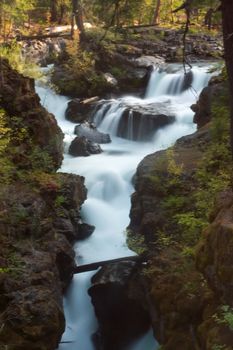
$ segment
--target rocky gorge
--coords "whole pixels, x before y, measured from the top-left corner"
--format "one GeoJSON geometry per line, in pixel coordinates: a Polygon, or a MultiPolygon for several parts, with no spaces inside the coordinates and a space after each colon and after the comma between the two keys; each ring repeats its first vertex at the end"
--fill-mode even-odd
{"type": "MultiPolygon", "coordinates": [[[[230,349],[232,342],[232,330],[226,317],[232,310],[229,285],[231,273],[231,216],[232,200],[230,190],[222,196],[210,216],[210,226],[206,225],[203,237],[197,239],[196,230],[200,233],[204,224],[198,222],[194,229],[194,237],[184,234],[190,229],[173,219],[178,214],[195,211],[195,201],[187,199],[197,191],[199,181],[196,177],[200,163],[211,141],[212,135],[210,123],[212,116],[212,100],[217,98],[223,89],[220,81],[212,81],[201,95],[198,104],[192,107],[199,129],[196,134],[180,139],[172,149],[147,156],[140,164],[134,177],[135,193],[132,197],[131,220],[128,230],[128,245],[140,253],[141,247],[150,265],[144,267],[129,263],[116,265],[103,269],[92,279],[93,285],[89,291],[94,303],[99,324],[99,331],[94,335],[97,349],[109,349],[113,342],[117,350],[132,340],[135,333],[139,335],[149,329],[151,321],[157,339],[165,350],[192,349],[230,349]],[[229,249],[227,254],[219,242],[223,239],[229,249]],[[117,294],[116,304],[112,306],[113,296],[117,294]]],[[[86,197],[83,177],[70,174],[56,173],[62,162],[62,134],[53,117],[41,107],[34,89],[34,81],[21,77],[9,67],[7,62],[3,62],[3,83],[1,87],[1,106],[4,112],[4,128],[13,127],[14,135],[8,147],[17,146],[17,152],[10,153],[11,166],[7,186],[1,186],[1,247],[1,310],[2,324],[0,338],[3,346],[8,345],[13,349],[55,349],[64,330],[64,317],[62,309],[62,294],[71,280],[74,261],[73,242],[86,236],[85,232],[90,231],[81,220],[79,210],[86,197]],[[15,121],[14,116],[21,119],[15,121]],[[33,159],[29,156],[32,151],[33,159]]],[[[111,141],[108,134],[98,133],[92,125],[92,111],[97,105],[91,101],[91,107],[87,113],[90,118],[89,123],[76,126],[76,133],[82,152],[70,154],[77,156],[87,154],[100,153],[101,149],[96,146],[93,152],[93,142],[107,144],[111,141]],[[89,140],[90,130],[96,138],[89,140]]],[[[140,125],[142,116],[150,115],[155,129],[174,122],[172,112],[165,122],[161,110],[153,116],[149,108],[142,112],[139,108],[130,106],[125,114],[118,136],[127,137],[124,133],[132,112],[140,125]]],[[[78,99],[78,111],[82,118],[84,113],[78,99]]],[[[137,139],[138,126],[131,136],[133,140],[137,139]]],[[[80,122],[79,116],[74,112],[76,123],[80,122]]],[[[92,90],[84,99],[94,95],[92,90]]],[[[84,96],[75,93],[80,99],[84,96]]]]}

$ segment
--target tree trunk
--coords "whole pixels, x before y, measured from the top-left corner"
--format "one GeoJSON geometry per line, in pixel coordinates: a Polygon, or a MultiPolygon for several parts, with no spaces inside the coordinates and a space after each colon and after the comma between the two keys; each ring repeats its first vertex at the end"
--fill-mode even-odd
{"type": "Polygon", "coordinates": [[[173,7],[173,0],[170,0],[170,4],[171,14],[171,22],[173,25],[174,21],[173,7]]]}
{"type": "Polygon", "coordinates": [[[58,18],[58,13],[57,9],[58,5],[57,0],[51,0],[50,3],[50,15],[51,13],[50,21],[52,22],[56,22],[58,18]]]}
{"type": "Polygon", "coordinates": [[[83,21],[83,11],[82,6],[80,0],[72,0],[73,10],[73,16],[75,19],[79,32],[80,38],[80,42],[86,41],[85,40],[85,31],[83,21]]]}
{"type": "Polygon", "coordinates": [[[230,96],[231,118],[230,136],[231,144],[232,158],[233,156],[233,59],[232,61],[233,53],[233,23],[232,19],[233,9],[233,1],[231,0],[222,0],[221,11],[222,9],[222,14],[223,38],[224,44],[225,58],[226,66],[229,80],[230,96]]]}
{"type": "Polygon", "coordinates": [[[65,13],[65,9],[66,9],[65,5],[61,4],[60,6],[60,10],[59,13],[60,13],[58,22],[60,26],[63,22],[63,20],[65,13]]]}
{"type": "Polygon", "coordinates": [[[214,11],[211,7],[206,13],[204,21],[206,26],[208,26],[208,29],[211,30],[212,24],[212,19],[214,11]]]}
{"type": "Polygon", "coordinates": [[[154,14],[152,23],[155,25],[158,25],[160,21],[160,12],[161,0],[157,0],[157,2],[154,14]]]}

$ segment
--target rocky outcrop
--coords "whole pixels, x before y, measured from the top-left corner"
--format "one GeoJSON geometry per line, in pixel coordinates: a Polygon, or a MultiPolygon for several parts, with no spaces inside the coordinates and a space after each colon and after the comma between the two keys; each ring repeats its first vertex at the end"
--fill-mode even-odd
{"type": "Polygon", "coordinates": [[[98,97],[93,97],[95,98],[85,99],[78,99],[78,98],[71,100],[68,104],[65,115],[67,119],[75,123],[83,123],[84,121],[88,121],[91,117],[98,101],[98,97]]]}
{"type": "Polygon", "coordinates": [[[201,157],[203,148],[208,144],[209,133],[207,129],[200,129],[196,134],[181,138],[175,146],[171,157],[169,151],[160,151],[145,157],[138,167],[134,181],[136,190],[132,197],[132,206],[130,214],[131,221],[129,226],[130,236],[139,241],[143,240],[147,248],[147,252],[150,262],[148,270],[150,299],[149,303],[154,331],[158,342],[163,344],[165,350],[172,350],[185,349],[190,350],[199,349],[198,327],[202,320],[203,309],[207,301],[208,287],[201,274],[195,268],[195,264],[192,258],[185,258],[182,254],[182,235],[179,230],[173,216],[182,205],[188,210],[192,211],[192,204],[188,199],[185,203],[175,202],[176,198],[184,200],[189,197],[195,189],[195,180],[194,175],[201,157]],[[177,177],[172,172],[172,163],[178,169],[181,182],[177,181],[177,177]],[[169,195],[174,199],[170,206],[165,200],[169,195]]]}
{"type": "Polygon", "coordinates": [[[98,154],[102,152],[101,148],[99,145],[99,144],[93,142],[87,139],[87,138],[83,136],[81,137],[77,137],[72,141],[70,146],[69,149],[69,154],[76,157],[81,156],[81,157],[84,156],[84,157],[89,156],[92,154],[98,154]]]}
{"type": "Polygon", "coordinates": [[[83,178],[75,175],[56,173],[56,169],[60,166],[62,159],[62,132],[58,127],[53,115],[49,114],[40,104],[39,97],[35,94],[34,83],[31,79],[25,78],[10,68],[7,62],[2,60],[2,76],[0,88],[1,124],[3,132],[1,136],[2,146],[0,151],[1,159],[0,198],[0,338],[0,348],[8,348],[14,350],[54,350],[57,346],[64,330],[65,324],[62,303],[62,295],[71,280],[74,266],[74,253],[71,244],[78,238],[82,239],[85,234],[90,234],[91,228],[84,227],[80,217],[79,210],[86,197],[86,191],[83,178]]]}
{"type": "Polygon", "coordinates": [[[22,45],[22,54],[28,62],[34,62],[43,66],[45,66],[49,64],[54,62],[63,51],[65,50],[66,46],[66,40],[62,38],[47,38],[49,39],[39,40],[28,40],[23,42],[22,45]]]}
{"type": "MultiPolygon", "coordinates": [[[[35,84],[33,79],[30,79],[18,74],[15,70],[12,70],[6,60],[2,60],[1,73],[4,77],[1,81],[0,89],[1,99],[1,107],[8,113],[9,117],[13,118],[17,117],[20,125],[20,119],[23,124],[23,127],[28,130],[33,143],[42,149],[45,149],[51,157],[53,161],[54,168],[59,168],[63,158],[62,152],[63,148],[63,135],[61,130],[58,126],[56,121],[53,115],[49,113],[41,106],[39,97],[35,92],[35,84]]],[[[24,149],[24,154],[32,152],[29,143],[27,145],[28,150],[24,149]]]]}
{"type": "MultiPolygon", "coordinates": [[[[209,180],[209,176],[218,177],[220,163],[213,162],[219,157],[214,153],[209,161],[207,156],[213,149],[224,146],[219,141],[219,135],[214,135],[214,126],[220,120],[223,124],[224,113],[228,116],[227,112],[221,108],[227,100],[226,85],[219,79],[214,78],[205,90],[198,103],[200,110],[199,129],[195,134],[184,137],[177,141],[174,147],[165,151],[160,151],[145,157],[138,167],[134,180],[136,191],[132,197],[132,206],[130,214],[131,221],[129,226],[128,243],[132,249],[143,246],[150,262],[146,272],[149,283],[148,291],[150,296],[149,305],[154,331],[157,339],[165,350],[178,350],[182,349],[193,350],[232,349],[233,335],[231,320],[233,316],[232,293],[232,220],[232,191],[226,191],[219,196],[215,209],[211,211],[209,219],[210,226],[206,219],[204,232],[200,227],[197,235],[197,225],[191,226],[197,218],[194,203],[198,202],[198,209],[206,212],[207,208],[203,208],[202,196],[207,195],[203,188],[209,180]],[[206,91],[211,95],[205,102],[204,98],[206,91]],[[215,119],[208,123],[210,117],[215,119]],[[222,114],[216,113],[221,110],[222,114]],[[209,114],[206,119],[207,110],[209,114]],[[217,147],[215,143],[217,138],[217,147]]],[[[222,165],[223,169],[228,166],[226,158],[222,165]]]]}
{"type": "Polygon", "coordinates": [[[200,128],[206,124],[211,120],[212,109],[219,95],[220,96],[225,90],[225,95],[228,88],[226,82],[223,81],[221,77],[213,77],[210,81],[209,85],[203,89],[199,97],[199,99],[197,103],[191,106],[191,109],[195,112],[194,119],[194,123],[198,124],[197,125],[199,129],[200,128]]]}
{"type": "MultiPolygon", "coordinates": [[[[165,181],[169,180],[170,176],[169,171],[169,153],[166,151],[157,151],[159,152],[146,156],[139,165],[134,179],[134,183],[136,191],[132,197],[132,205],[130,215],[131,220],[130,223],[129,228],[138,233],[143,234],[146,240],[151,241],[157,238],[154,234],[155,229],[158,230],[162,230],[167,221],[167,209],[161,205],[161,201],[167,194],[167,190],[165,186],[165,181]],[[163,178],[163,182],[159,180],[163,178]]],[[[200,159],[202,155],[202,151],[209,140],[209,132],[208,128],[205,128],[192,135],[186,136],[180,139],[177,143],[173,153],[175,163],[177,166],[182,168],[182,176],[185,180],[185,181],[182,187],[182,194],[186,195],[190,192],[190,188],[194,188],[193,175],[200,159]]],[[[176,191],[175,184],[171,190],[176,191]]],[[[176,189],[180,192],[180,187],[176,189]]]]}
{"type": "Polygon", "coordinates": [[[197,266],[204,274],[212,288],[218,296],[224,300],[227,305],[233,306],[232,298],[233,288],[232,272],[233,264],[232,247],[233,243],[232,238],[233,240],[232,224],[233,194],[231,191],[222,193],[218,200],[212,219],[211,225],[208,228],[204,233],[203,239],[199,245],[197,257],[197,266]]]}
{"type": "Polygon", "coordinates": [[[95,310],[96,315],[99,322],[99,328],[93,337],[97,349],[108,350],[108,349],[117,350],[127,347],[130,343],[134,341],[149,329],[150,323],[149,313],[145,308],[145,304],[143,300],[143,293],[144,287],[142,278],[138,278],[138,267],[136,262],[125,261],[117,264],[110,264],[102,268],[92,279],[92,285],[89,291],[95,310]]]}
{"type": "Polygon", "coordinates": [[[79,137],[84,137],[90,141],[96,143],[101,144],[110,143],[111,141],[109,134],[106,134],[99,131],[97,129],[92,123],[85,122],[75,127],[75,134],[79,137]]]}

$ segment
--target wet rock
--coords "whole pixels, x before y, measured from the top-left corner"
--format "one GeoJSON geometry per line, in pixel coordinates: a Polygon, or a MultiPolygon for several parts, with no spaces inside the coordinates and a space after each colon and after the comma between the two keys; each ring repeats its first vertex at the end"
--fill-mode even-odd
{"type": "Polygon", "coordinates": [[[169,107],[169,103],[154,103],[142,105],[137,105],[136,102],[132,102],[132,105],[126,107],[125,111],[124,111],[120,120],[117,132],[117,136],[125,138],[139,141],[143,141],[150,140],[157,130],[162,127],[170,124],[174,122],[175,118],[172,112],[169,107]]]}
{"type": "Polygon", "coordinates": [[[99,145],[99,144],[93,142],[87,139],[87,138],[83,136],[81,137],[76,137],[72,142],[69,148],[69,154],[76,157],[85,156],[83,157],[89,156],[92,154],[98,154],[102,152],[101,148],[99,145]]]}
{"type": "Polygon", "coordinates": [[[80,240],[88,238],[90,236],[91,236],[95,229],[95,226],[87,224],[88,223],[81,223],[79,226],[79,234],[78,239],[80,240]]]}
{"type": "Polygon", "coordinates": [[[210,82],[208,86],[203,89],[200,95],[199,99],[197,103],[191,106],[191,109],[195,112],[194,119],[194,123],[196,123],[199,129],[200,128],[211,120],[211,109],[212,103],[223,90],[227,91],[227,88],[226,83],[221,81],[221,79],[213,77],[210,82]]]}
{"type": "Polygon", "coordinates": [[[79,99],[77,98],[68,102],[68,105],[65,114],[66,119],[67,119],[75,123],[81,123],[88,120],[91,117],[94,110],[98,101],[98,97],[92,97],[94,98],[86,99],[79,99]]]}
{"type": "Polygon", "coordinates": [[[126,347],[149,329],[150,323],[150,318],[143,305],[143,299],[141,299],[142,287],[139,276],[135,278],[137,270],[137,265],[133,262],[123,262],[116,264],[111,264],[101,269],[92,279],[92,286],[88,291],[91,296],[92,300],[99,323],[99,329],[94,338],[97,349],[108,350],[108,349],[117,350],[126,347]]]}
{"type": "Polygon", "coordinates": [[[76,126],[74,131],[77,136],[80,137],[84,137],[90,141],[95,143],[102,144],[106,143],[110,143],[111,141],[109,134],[106,134],[99,131],[97,129],[93,124],[87,122],[76,126]]]}

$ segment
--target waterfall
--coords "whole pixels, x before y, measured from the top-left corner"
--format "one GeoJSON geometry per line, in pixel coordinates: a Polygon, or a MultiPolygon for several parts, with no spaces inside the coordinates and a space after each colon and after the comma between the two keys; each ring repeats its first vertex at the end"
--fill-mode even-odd
{"type": "MultiPolygon", "coordinates": [[[[96,227],[94,233],[87,239],[77,243],[75,247],[77,263],[81,264],[127,256],[135,254],[126,247],[124,231],[129,222],[130,196],[133,191],[131,180],[138,164],[145,155],[166,148],[175,142],[177,138],[194,132],[196,127],[192,122],[193,113],[189,107],[196,99],[201,90],[208,82],[211,75],[207,73],[208,66],[195,66],[190,77],[192,87],[196,92],[184,88],[184,83],[182,67],[176,65],[174,73],[156,70],[152,74],[147,90],[146,97],[143,99],[127,96],[116,100],[102,101],[94,117],[94,121],[100,130],[111,134],[112,143],[102,145],[103,153],[87,157],[75,158],[66,153],[60,171],[83,175],[88,189],[88,198],[82,208],[82,215],[85,221],[96,227]],[[154,130],[149,116],[155,114],[155,110],[163,116],[166,112],[175,115],[175,121],[165,126],[154,130]],[[135,117],[142,108],[148,112],[143,120],[139,118],[135,128],[135,117]],[[126,122],[121,125],[123,137],[118,137],[119,127],[121,119],[126,116],[126,122]],[[150,135],[145,139],[145,131],[150,135]]],[[[90,279],[93,274],[88,272],[75,276],[67,294],[64,299],[64,305],[66,320],[66,329],[62,339],[72,343],[60,344],[59,350],[95,350],[90,338],[97,328],[97,323],[87,291],[90,285],[90,279]]],[[[47,109],[55,115],[59,124],[65,135],[65,141],[67,145],[73,138],[74,124],[65,120],[64,113],[68,99],[57,95],[48,88],[37,87],[37,90],[47,109]]],[[[156,350],[156,345],[152,330],[125,350],[156,350]]],[[[173,66],[167,66],[173,70],[173,66]]]]}

